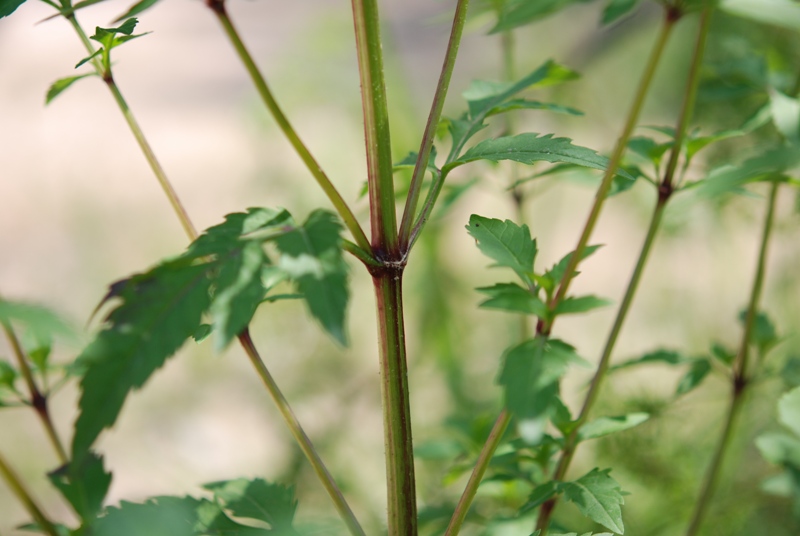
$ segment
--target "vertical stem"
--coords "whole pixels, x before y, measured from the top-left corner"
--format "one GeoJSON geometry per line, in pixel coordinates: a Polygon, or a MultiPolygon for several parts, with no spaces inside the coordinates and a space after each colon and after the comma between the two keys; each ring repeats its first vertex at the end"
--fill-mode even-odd
{"type": "Polygon", "coordinates": [[[68,461],[68,456],[58,435],[53,422],[48,406],[47,396],[42,393],[37,386],[23,349],[11,325],[6,322],[1,322],[3,330],[10,344],[20,370],[29,392],[31,405],[42,422],[49,440],[55,450],[61,464],[66,464],[68,461]]]}
{"type": "Polygon", "coordinates": [[[375,287],[380,338],[381,390],[384,422],[388,504],[388,536],[417,536],[417,520],[415,478],[410,412],[402,297],[402,267],[388,267],[373,271],[373,280],[375,287]]]}
{"type": "Polygon", "coordinates": [[[774,223],[775,207],[779,182],[773,180],[771,184],[767,211],[761,239],[760,249],[744,327],[741,341],[733,366],[731,399],[723,430],[709,466],[687,531],[685,536],[696,536],[703,522],[715,490],[724,457],[731,443],[734,428],[741,412],[744,396],[752,378],[748,374],[749,349],[765,277],[767,250],[774,223]]]}
{"type": "Polygon", "coordinates": [[[411,232],[415,219],[417,206],[423,181],[427,168],[434,137],[439,122],[449,86],[459,47],[470,0],[458,0],[446,53],[438,84],[434,96],[411,181],[401,222],[399,234],[399,245],[402,252],[407,253],[409,248],[411,232]]]}
{"type": "MultiPolygon", "coordinates": [[[[680,19],[680,13],[671,9],[667,9],[664,20],[652,52],[637,90],[622,133],[617,142],[578,243],[571,257],[553,301],[553,305],[561,302],[565,297],[580,259],[593,231],[613,179],[620,164],[629,139],[637,124],[638,118],[664,49],[675,23],[680,19]]],[[[546,325],[542,332],[549,333],[551,326],[546,325]]]]}
{"type": "Polygon", "coordinates": [[[373,246],[377,251],[378,256],[396,258],[398,251],[397,222],[395,200],[388,111],[385,85],[380,26],[377,0],[352,0],[352,4],[362,96],[362,102],[365,130],[372,237],[373,246]]]}
{"type": "Polygon", "coordinates": [[[38,506],[19,478],[0,453],[0,474],[9,486],[12,492],[18,499],[41,529],[51,536],[59,536],[57,529],[38,506]]]}
{"type": "Polygon", "coordinates": [[[345,522],[351,534],[355,536],[366,536],[335,482],[332,476],[325,466],[310,440],[302,428],[284,395],[280,390],[264,363],[254,345],[248,329],[245,329],[239,336],[239,341],[270,395],[287,423],[292,434],[333,501],[337,510],[345,522]]]}

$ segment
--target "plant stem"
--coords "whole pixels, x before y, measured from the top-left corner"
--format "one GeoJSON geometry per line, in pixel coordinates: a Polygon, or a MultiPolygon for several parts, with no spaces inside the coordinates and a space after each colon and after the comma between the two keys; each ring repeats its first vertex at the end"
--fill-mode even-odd
{"type": "Polygon", "coordinates": [[[388,265],[384,269],[371,270],[376,294],[380,341],[381,379],[381,391],[384,422],[388,504],[388,536],[417,536],[417,520],[415,478],[410,412],[402,297],[402,283],[403,267],[388,265]]]}
{"type": "Polygon", "coordinates": [[[24,351],[11,325],[6,322],[0,322],[7,338],[29,392],[31,405],[41,420],[49,440],[55,450],[61,464],[66,464],[68,461],[68,456],[58,435],[53,422],[48,406],[48,400],[46,395],[42,394],[37,385],[34,378],[24,351]]]}
{"type": "Polygon", "coordinates": [[[365,251],[371,252],[370,243],[352,211],[300,138],[276,101],[265,79],[259,70],[252,56],[245,46],[227,13],[224,0],[206,0],[206,4],[215,14],[245,67],[261,98],[281,130],[317,182],[329,199],[351,233],[356,243],[365,251]]]}
{"type": "Polygon", "coordinates": [[[387,98],[386,96],[380,27],[377,0],[352,0],[352,4],[361,87],[366,145],[370,215],[373,247],[378,257],[396,259],[398,255],[397,218],[396,213],[387,98]]]}
{"type": "MultiPolygon", "coordinates": [[[[256,350],[247,327],[239,336],[239,341],[281,412],[287,425],[320,479],[351,532],[355,536],[363,536],[364,534],[338,487],[293,413],[285,398],[275,383],[256,350]]],[[[174,210],[181,222],[190,240],[196,239],[198,234],[165,174],[115,83],[110,73],[105,72],[96,61],[95,67],[112,92],[140,147],[171,201],[174,210]]],[[[338,197],[342,205],[334,204],[356,239],[363,238],[359,245],[352,248],[344,247],[360,257],[366,257],[374,261],[367,253],[372,248],[353,216],[349,222],[345,214],[353,215],[342,199],[338,197]]],[[[74,15],[70,14],[68,18],[89,52],[93,53],[94,49],[74,15]]],[[[232,39],[240,44],[247,58],[251,58],[233,30],[232,39]]],[[[254,71],[263,84],[263,80],[250,59],[254,71]]],[[[326,182],[335,194],[333,187],[324,175],[326,182]]],[[[230,22],[226,16],[220,19],[227,21],[231,29],[230,22]]],[[[301,148],[305,149],[301,142],[295,137],[301,148]]],[[[361,258],[366,264],[368,259],[361,258]]],[[[323,173],[317,165],[318,172],[323,173]]]]}
{"type": "MultiPolygon", "coordinates": [[[[197,237],[197,233],[190,219],[175,190],[162,167],[122,94],[115,83],[111,72],[104,69],[99,61],[95,58],[93,64],[98,74],[108,86],[141,150],[169,201],[181,224],[187,236],[192,240],[197,237]]],[[[80,38],[89,54],[94,54],[95,48],[78,22],[73,12],[66,17],[80,38]]]]}
{"type": "Polygon", "coordinates": [[[743,405],[745,393],[751,382],[751,377],[748,373],[749,350],[756,317],[764,283],[768,245],[774,224],[775,208],[779,182],[773,181],[770,187],[768,206],[762,234],[759,255],[742,336],[738,351],[733,363],[733,368],[731,398],[723,430],[709,466],[687,531],[685,536],[696,536],[703,522],[715,490],[724,457],[731,443],[733,432],[743,405]]]}
{"type": "Polygon", "coordinates": [[[436,129],[440,119],[458,52],[470,0],[458,0],[444,61],[419,150],[401,222],[399,234],[399,248],[404,255],[408,253],[412,228],[415,221],[416,210],[423,182],[427,169],[436,129]]]}
{"type": "MultiPolygon", "coordinates": [[[[649,87],[671,31],[679,17],[672,12],[668,12],[642,77],[625,125],[623,132],[618,141],[601,185],[598,190],[592,210],[582,233],[578,246],[571,256],[571,260],[563,277],[557,294],[549,305],[553,309],[566,297],[566,290],[575,272],[577,261],[588,241],[617,168],[621,160],[622,155],[635,125],[649,87]]],[[[470,506],[482,477],[498,445],[487,442],[482,449],[472,475],[457,507],[464,510],[463,514],[457,511],[462,518],[470,506]]],[[[493,429],[506,428],[512,417],[506,410],[498,416],[493,429]]],[[[553,321],[548,323],[540,322],[537,326],[537,334],[548,336],[553,326],[553,321]]],[[[448,536],[456,536],[461,525],[455,525],[452,531],[448,528],[448,536]]]]}
{"type": "Polygon", "coordinates": [[[51,536],[58,536],[58,532],[56,528],[39,507],[24,486],[22,482],[5,460],[1,453],[0,456],[0,473],[9,486],[12,492],[18,499],[41,529],[51,536]]]}
{"type": "MultiPolygon", "coordinates": [[[[626,123],[614,149],[591,210],[578,243],[571,257],[551,306],[559,303],[565,298],[580,259],[593,231],[603,205],[632,133],[636,125],[647,94],[671,32],[681,13],[667,8],[657,39],[634,97],[633,103],[628,113],[626,123]]],[[[548,334],[553,326],[545,324],[543,328],[543,333],[548,334]]]]}
{"type": "Polygon", "coordinates": [[[288,402],[280,390],[264,363],[254,345],[247,327],[239,336],[239,340],[247,355],[277,407],[288,424],[292,434],[330,496],[333,500],[336,508],[346,524],[351,534],[361,536],[365,534],[331,475],[297,419],[288,402]]]}

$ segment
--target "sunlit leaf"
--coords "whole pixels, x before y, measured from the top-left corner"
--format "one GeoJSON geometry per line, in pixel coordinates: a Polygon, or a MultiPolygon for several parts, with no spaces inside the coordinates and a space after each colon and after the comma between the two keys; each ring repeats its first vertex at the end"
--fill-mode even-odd
{"type": "Polygon", "coordinates": [[[620,507],[624,502],[622,491],[619,485],[609,474],[609,469],[601,471],[596,468],[575,481],[561,483],[560,488],[563,492],[566,499],[575,504],[581,512],[592,520],[617,533],[624,534],[624,528],[620,507]]]}

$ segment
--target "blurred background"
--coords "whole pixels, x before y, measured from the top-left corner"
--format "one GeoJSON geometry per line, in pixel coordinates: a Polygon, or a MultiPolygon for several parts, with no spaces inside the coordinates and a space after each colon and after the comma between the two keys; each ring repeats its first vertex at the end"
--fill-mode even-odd
{"type": "MultiPolygon", "coordinates": [[[[89,339],[99,322],[88,318],[111,283],[185,249],[186,238],[104,85],[94,78],[79,81],[46,107],[43,100],[50,83],[68,75],[85,55],[80,42],[64,20],[41,21],[53,13],[44,3],[31,1],[0,23],[0,292],[7,299],[43,304],[57,311],[89,339]]],[[[137,30],[153,33],[115,50],[115,78],[199,230],[220,222],[225,214],[253,206],[286,207],[300,220],[314,207],[331,207],[264,109],[213,15],[197,0],[173,0],[142,14],[137,30]]],[[[418,478],[426,534],[437,534],[464,486],[468,468],[501,405],[495,380],[505,348],[516,341],[519,320],[512,315],[478,309],[478,287],[509,280],[509,275],[490,268],[464,229],[470,214],[518,220],[508,188],[512,174],[531,175],[530,169],[474,164],[451,175],[452,185],[475,184],[434,217],[407,267],[407,331],[418,478]]],[[[199,494],[201,483],[244,476],[297,484],[300,523],[325,525],[337,516],[240,349],[233,344],[223,355],[214,355],[210,343],[189,343],[127,403],[117,424],[97,444],[114,476],[110,503],[169,494],[199,494]]],[[[352,291],[349,319],[352,347],[340,349],[306,316],[302,303],[280,302],[259,309],[251,331],[265,360],[369,533],[380,534],[385,512],[384,459],[372,286],[366,271],[350,259],[352,291]]],[[[741,333],[737,318],[749,296],[765,206],[765,185],[755,185],[749,195],[707,200],[685,192],[673,200],[615,354],[617,361],[663,347],[703,356],[715,342],[735,349],[741,333]]],[[[291,2],[231,0],[228,11],[298,132],[364,223],[369,209],[360,192],[366,179],[358,77],[349,2],[326,0],[291,2]]],[[[571,474],[577,477],[594,467],[609,467],[628,495],[623,513],[629,535],[680,535],[687,522],[728,401],[728,383],[714,374],[697,390],[669,404],[682,371],[655,365],[616,375],[605,386],[597,415],[647,410],[656,416],[629,432],[583,445],[571,474]]],[[[515,70],[519,78],[550,58],[582,74],[582,79],[532,93],[535,98],[583,110],[582,117],[527,110],[513,116],[517,132],[553,133],[607,154],[618,134],[662,16],[661,7],[648,1],[632,16],[607,28],[599,25],[603,2],[586,2],[514,32],[515,70]]],[[[737,127],[766,102],[768,84],[787,92],[800,68],[800,40],[789,30],[720,14],[715,15],[695,124],[705,133],[737,127]]],[[[381,2],[395,158],[417,149],[444,53],[454,1],[381,2]]],[[[754,386],[703,534],[798,534],[790,499],[765,494],[759,483],[778,470],[765,462],[752,442],[756,434],[777,429],[774,407],[786,381],[768,378],[754,386]]],[[[655,198],[653,187],[641,180],[631,190],[608,201],[592,241],[605,246],[584,264],[572,290],[619,301],[634,265],[655,198]]],[[[538,241],[537,269],[544,269],[574,248],[600,178],[598,173],[557,174],[525,184],[524,218],[538,241]]],[[[798,215],[793,188],[782,187],[763,303],[783,340],[770,358],[774,369],[799,352],[800,305],[798,215]]],[[[25,408],[0,410],[0,452],[13,463],[52,518],[75,519],[44,477],[58,464],[33,413],[25,408]]],[[[503,80],[501,36],[487,34],[495,19],[475,1],[444,114],[456,118],[466,107],[460,95],[472,79],[503,80]]],[[[676,27],[643,114],[641,125],[674,126],[698,19],[690,15],[676,27]]],[[[499,478],[482,486],[468,534],[529,534],[530,522],[480,523],[483,513],[500,510],[512,518],[530,489],[499,478]]],[[[615,306],[558,321],[555,333],[591,362],[597,361],[615,312],[615,306]]],[[[737,163],[777,137],[771,126],[708,149],[689,170],[689,181],[722,163],[737,163]]],[[[108,27],[132,2],[111,0],[78,13],[84,28],[108,27]]],[[[15,536],[27,517],[4,485],[0,485],[0,535],[15,536]]],[[[78,390],[71,383],[50,400],[62,437],[69,438],[78,390]]],[[[574,413],[579,409],[592,369],[575,369],[565,378],[561,392],[574,413]]],[[[55,347],[56,359],[67,362],[81,351],[80,341],[55,347]]],[[[562,506],[556,518],[580,528],[572,506],[562,506]]],[[[503,134],[504,120],[492,120],[487,136],[503,134]]],[[[1,341],[0,358],[9,359],[10,349],[1,341]]]]}

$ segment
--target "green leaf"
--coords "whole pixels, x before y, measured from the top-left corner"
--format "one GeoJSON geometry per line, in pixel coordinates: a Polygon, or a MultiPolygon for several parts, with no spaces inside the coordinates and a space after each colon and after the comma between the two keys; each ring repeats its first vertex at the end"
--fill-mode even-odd
{"type": "Polygon", "coordinates": [[[46,345],[55,337],[60,337],[75,343],[78,339],[76,331],[64,320],[51,310],[45,307],[33,304],[10,301],[0,299],[0,323],[7,323],[21,327],[35,340],[46,345]]]}
{"type": "Polygon", "coordinates": [[[536,241],[531,239],[530,229],[525,225],[520,226],[509,220],[490,219],[473,214],[470,218],[469,223],[466,227],[470,235],[476,239],[478,247],[483,254],[497,262],[495,266],[508,267],[515,271],[522,280],[526,282],[530,279],[528,275],[533,269],[533,265],[537,251],[536,241]]]}
{"type": "Polygon", "coordinates": [[[487,117],[515,110],[525,109],[532,110],[542,110],[569,115],[580,116],[584,115],[583,112],[574,108],[553,103],[548,103],[527,99],[513,99],[504,102],[494,107],[487,113],[487,117]]]}
{"type": "Polygon", "coordinates": [[[22,5],[26,0],[0,0],[0,18],[6,17],[15,11],[18,7],[22,5]]]}
{"type": "Polygon", "coordinates": [[[575,504],[581,512],[592,520],[617,533],[624,534],[624,528],[620,507],[624,502],[620,485],[609,475],[610,469],[600,471],[596,468],[575,481],[561,483],[559,487],[564,494],[566,499],[575,504]]]}
{"type": "MultiPolygon", "coordinates": [[[[497,162],[503,160],[510,160],[525,164],[532,164],[539,161],[544,161],[554,163],[564,162],[605,171],[609,162],[605,157],[598,155],[595,151],[584,147],[573,145],[568,138],[553,138],[551,134],[541,136],[535,133],[526,133],[517,135],[486,140],[475,145],[458,158],[444,166],[443,173],[447,173],[455,167],[478,160],[488,160],[497,162]]],[[[616,174],[631,180],[635,179],[623,169],[618,169],[616,174]]]]}
{"type": "MultiPolygon", "coordinates": [[[[552,290],[563,278],[572,256],[574,252],[570,252],[561,259],[549,270],[542,277],[549,282],[549,290],[552,290]]],[[[586,259],[599,249],[603,245],[591,245],[584,248],[581,255],[581,261],[586,259]]],[[[576,272],[576,275],[580,272],[576,272]]]]}
{"type": "Polygon", "coordinates": [[[548,307],[535,295],[529,290],[525,289],[514,283],[501,283],[490,287],[484,287],[475,289],[484,294],[487,294],[491,298],[479,304],[481,308],[506,310],[504,311],[536,315],[541,318],[548,318],[548,307]]]}
{"type": "Polygon", "coordinates": [[[303,225],[275,239],[275,243],[282,254],[279,265],[296,284],[298,289],[304,296],[310,312],[334,338],[345,346],[347,342],[345,323],[346,311],[349,295],[348,286],[347,267],[343,260],[340,235],[342,227],[336,216],[327,211],[314,210],[303,225]]]}
{"type": "Polygon", "coordinates": [[[792,355],[787,358],[782,367],[780,374],[785,384],[791,387],[795,387],[800,386],[800,356],[792,355]]]}
{"type": "Polygon", "coordinates": [[[497,381],[504,389],[505,407],[520,419],[531,419],[545,416],[554,403],[554,399],[558,393],[558,382],[572,363],[585,363],[575,352],[573,347],[557,339],[549,339],[541,335],[513,347],[506,352],[502,371],[497,381]]]}
{"type": "Polygon", "coordinates": [[[292,488],[270,483],[262,479],[249,480],[245,479],[237,479],[206,484],[202,487],[213,492],[216,499],[236,517],[256,519],[268,523],[273,531],[282,532],[291,530],[297,504],[292,488]]]}
{"type": "Polygon", "coordinates": [[[647,413],[640,412],[614,417],[601,417],[588,422],[581,427],[579,432],[579,436],[582,441],[601,437],[629,429],[639,425],[648,420],[651,416],[647,413]]]}
{"type": "Polygon", "coordinates": [[[793,143],[800,141],[800,101],[785,95],[773,89],[770,93],[770,107],[774,125],[787,141],[793,143]]]}
{"type": "Polygon", "coordinates": [[[498,22],[489,32],[494,33],[506,32],[531,23],[546,17],[557,12],[570,5],[584,0],[538,0],[534,1],[524,0],[513,0],[506,3],[500,13],[498,22]]]}
{"type": "Polygon", "coordinates": [[[730,366],[733,362],[735,358],[735,353],[722,345],[718,343],[714,343],[711,348],[711,355],[720,361],[725,365],[730,366]]]}
{"type": "Polygon", "coordinates": [[[212,333],[213,329],[212,325],[204,323],[200,325],[196,331],[192,336],[192,337],[198,344],[204,340],[212,333]]]}
{"type": "Polygon", "coordinates": [[[133,5],[127,12],[120,16],[115,19],[114,22],[119,22],[119,21],[139,14],[143,12],[151,7],[156,4],[160,0],[141,0],[133,5]]]}
{"type": "Polygon", "coordinates": [[[773,464],[780,465],[791,465],[796,467],[800,467],[800,440],[796,437],[783,432],[770,432],[759,435],[756,439],[755,443],[765,460],[773,464]]]}
{"type": "Polygon", "coordinates": [[[586,312],[596,308],[603,307],[613,303],[609,300],[589,295],[590,296],[573,297],[569,297],[561,301],[556,307],[554,312],[556,315],[567,314],[573,314],[586,312]]]}
{"type": "Polygon", "coordinates": [[[3,360],[0,360],[0,385],[13,390],[16,379],[19,374],[15,368],[10,364],[3,360]]]}
{"type": "Polygon", "coordinates": [[[60,79],[53,83],[48,90],[46,97],[46,104],[48,104],[60,94],[78,80],[95,75],[95,73],[88,73],[80,75],[68,77],[60,79]]]}
{"type": "Polygon", "coordinates": [[[792,30],[800,31],[800,5],[790,0],[722,0],[719,4],[720,9],[734,15],[792,30]]]}
{"type": "Polygon", "coordinates": [[[648,353],[638,358],[628,360],[610,367],[609,372],[615,371],[621,369],[648,363],[664,363],[670,365],[677,365],[685,363],[690,360],[678,352],[670,350],[660,349],[648,353]]]}
{"type": "Polygon", "coordinates": [[[97,519],[93,524],[91,530],[92,536],[141,536],[145,535],[160,536],[198,536],[203,533],[196,530],[198,519],[197,511],[203,501],[189,497],[155,497],[142,504],[122,501],[118,507],[109,507],[105,515],[97,519]]]}
{"type": "MultiPolygon", "coordinates": [[[[762,312],[758,312],[754,320],[751,335],[751,343],[757,347],[762,354],[767,351],[777,343],[779,339],[775,328],[772,322],[766,313],[762,312]]],[[[745,323],[747,318],[747,310],[740,311],[739,318],[740,322],[745,323]]]]}
{"type": "Polygon", "coordinates": [[[609,24],[628,14],[635,9],[642,0],[610,0],[604,9],[601,20],[602,24],[609,24]]]}
{"type": "Polygon", "coordinates": [[[800,439],[800,388],[796,388],[782,395],[778,403],[778,410],[779,422],[794,432],[800,439]]]}
{"type": "Polygon", "coordinates": [[[747,183],[771,178],[775,175],[789,171],[800,166],[800,147],[793,145],[784,145],[767,149],[736,167],[727,166],[715,169],[706,179],[698,182],[698,192],[708,197],[719,195],[737,190],[747,183]]]}
{"type": "Polygon", "coordinates": [[[520,508],[521,513],[527,512],[540,506],[559,492],[559,484],[555,481],[551,480],[534,488],[528,498],[527,502],[520,508]]]}
{"type": "Polygon", "coordinates": [[[68,501],[82,521],[87,524],[94,520],[101,510],[113,476],[104,470],[103,458],[91,452],[80,460],[75,460],[48,474],[48,477],[52,483],[68,501]]]}
{"type": "Polygon", "coordinates": [[[693,361],[689,371],[681,378],[676,389],[676,396],[680,396],[689,392],[698,386],[705,378],[711,370],[711,362],[707,359],[697,359],[693,361]]]}

